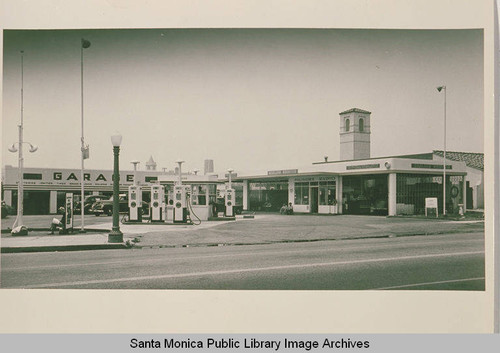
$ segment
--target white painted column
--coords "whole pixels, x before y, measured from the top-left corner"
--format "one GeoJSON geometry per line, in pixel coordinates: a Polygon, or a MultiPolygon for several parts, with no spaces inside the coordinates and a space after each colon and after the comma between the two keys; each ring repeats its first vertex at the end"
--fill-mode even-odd
{"type": "Polygon", "coordinates": [[[473,192],[472,190],[473,204],[472,205],[473,209],[477,209],[478,207],[478,187],[477,185],[473,185],[472,188],[473,192]]]}
{"type": "Polygon", "coordinates": [[[4,190],[4,200],[7,205],[12,206],[12,190],[4,190]]]}
{"type": "Polygon", "coordinates": [[[467,206],[467,189],[466,176],[464,175],[462,176],[463,184],[463,189],[462,191],[463,195],[462,199],[463,207],[463,211],[465,215],[466,212],[467,206]]]}
{"type": "Polygon", "coordinates": [[[343,208],[342,185],[342,176],[338,175],[336,179],[336,194],[337,206],[338,214],[342,214],[343,212],[343,208]]]}
{"type": "Polygon", "coordinates": [[[249,196],[248,198],[249,190],[249,184],[248,180],[244,180],[243,183],[243,210],[246,211],[249,209],[249,196]]]}
{"type": "Polygon", "coordinates": [[[57,191],[50,191],[49,212],[51,214],[56,214],[57,212],[57,191]]]}
{"type": "Polygon", "coordinates": [[[294,201],[295,197],[295,180],[293,179],[289,179],[288,182],[288,204],[291,203],[292,203],[292,208],[294,212],[296,212],[295,207],[294,201]]]}
{"type": "Polygon", "coordinates": [[[397,191],[397,174],[395,173],[390,173],[388,177],[388,215],[391,216],[395,216],[397,213],[397,201],[396,197],[397,191]]]}

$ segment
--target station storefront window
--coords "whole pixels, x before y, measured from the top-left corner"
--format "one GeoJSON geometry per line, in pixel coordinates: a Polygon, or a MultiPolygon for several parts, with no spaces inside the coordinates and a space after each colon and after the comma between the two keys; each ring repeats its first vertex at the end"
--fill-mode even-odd
{"type": "Polygon", "coordinates": [[[193,184],[191,187],[191,201],[192,205],[207,205],[207,199],[208,185],[198,184],[193,184]]]}
{"type": "Polygon", "coordinates": [[[283,205],[288,203],[288,181],[275,181],[271,182],[257,182],[249,183],[249,209],[253,211],[263,211],[278,212],[283,205]]]}
{"type": "Polygon", "coordinates": [[[336,205],[337,202],[336,197],[336,182],[334,181],[327,181],[323,182],[319,182],[319,205],[336,205]]]}
{"type": "Polygon", "coordinates": [[[235,201],[235,206],[243,206],[243,183],[241,182],[232,182],[231,187],[231,188],[235,190],[235,198],[234,203],[235,201]]]}
{"type": "Polygon", "coordinates": [[[209,196],[209,204],[213,204],[217,203],[217,185],[213,184],[209,184],[207,185],[209,196]]]}
{"type": "Polygon", "coordinates": [[[297,205],[309,205],[309,182],[296,182],[295,185],[294,204],[297,205]]]}
{"type": "Polygon", "coordinates": [[[30,191],[24,191],[24,202],[23,213],[26,215],[44,215],[49,214],[50,191],[30,191]]]}
{"type": "Polygon", "coordinates": [[[388,215],[388,174],[378,174],[375,175],[343,176],[343,213],[348,214],[357,214],[388,215]]]}
{"type": "MultiPolygon", "coordinates": [[[[438,211],[441,215],[443,206],[443,175],[435,174],[436,175],[408,174],[397,174],[397,195],[396,200],[397,214],[425,214],[425,198],[434,197],[438,199],[438,211]]],[[[446,175],[446,205],[447,213],[458,213],[459,205],[463,204],[463,176],[446,175]]]]}

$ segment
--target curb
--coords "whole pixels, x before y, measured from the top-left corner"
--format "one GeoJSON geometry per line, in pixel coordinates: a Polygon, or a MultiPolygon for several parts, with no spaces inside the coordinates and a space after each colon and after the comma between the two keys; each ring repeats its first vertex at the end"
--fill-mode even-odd
{"type": "Polygon", "coordinates": [[[139,250],[144,249],[175,248],[202,247],[244,246],[245,245],[261,245],[285,243],[307,243],[323,241],[338,241],[385,238],[392,238],[418,236],[428,236],[461,233],[460,234],[474,233],[469,231],[465,231],[449,230],[451,231],[431,232],[403,233],[391,233],[351,237],[329,238],[301,239],[289,240],[285,239],[273,241],[274,240],[264,240],[256,242],[210,243],[174,244],[162,244],[142,245],[138,243],[131,244],[127,242],[122,243],[74,245],[44,246],[14,247],[1,247],[1,253],[21,253],[44,252],[82,251],[86,250],[135,249],[139,250]]]}
{"type": "Polygon", "coordinates": [[[208,243],[164,244],[140,245],[140,242],[136,243],[131,246],[132,249],[148,249],[171,248],[205,247],[243,246],[248,245],[265,245],[285,243],[309,243],[325,241],[341,241],[352,240],[375,239],[399,238],[403,237],[422,236],[444,235],[449,234],[460,234],[475,233],[468,231],[443,231],[439,232],[429,232],[407,233],[387,234],[371,235],[351,237],[329,238],[300,239],[290,240],[285,239],[273,241],[274,240],[267,240],[252,242],[212,243],[208,243]]]}
{"type": "MultiPolygon", "coordinates": [[[[112,231],[109,229],[89,228],[85,228],[85,233],[108,233],[112,231]]],[[[50,228],[28,228],[28,232],[33,231],[44,231],[42,232],[50,231],[50,228]]],[[[12,229],[6,228],[8,229],[3,229],[1,230],[1,234],[6,234],[11,233],[12,229]]],[[[74,229],[72,234],[83,234],[81,233],[80,233],[79,229],[73,228],[74,229]]]]}
{"type": "Polygon", "coordinates": [[[130,247],[122,243],[118,243],[116,244],[99,244],[77,245],[48,246],[40,246],[18,247],[8,247],[6,248],[2,247],[0,253],[21,253],[44,252],[59,252],[93,250],[123,249],[127,249],[130,247]]]}
{"type": "Polygon", "coordinates": [[[167,223],[162,221],[160,222],[150,222],[146,223],[136,222],[132,222],[126,221],[128,222],[122,222],[122,224],[126,225],[149,226],[153,225],[164,226],[176,226],[195,225],[192,223],[167,223]]]}

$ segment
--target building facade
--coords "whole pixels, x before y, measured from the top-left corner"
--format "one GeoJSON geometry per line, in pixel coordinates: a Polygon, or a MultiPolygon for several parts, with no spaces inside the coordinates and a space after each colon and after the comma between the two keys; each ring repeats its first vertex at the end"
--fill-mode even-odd
{"type": "MultiPolygon", "coordinates": [[[[65,193],[73,193],[75,200],[80,200],[81,194],[80,169],[48,168],[23,168],[24,202],[24,214],[52,214],[57,213],[57,209],[64,205],[65,193]]],[[[85,170],[84,177],[85,195],[104,195],[111,196],[113,191],[113,170],[85,170]]],[[[149,201],[149,184],[158,182],[158,177],[164,173],[155,171],[120,171],[120,193],[127,193],[129,185],[133,184],[135,174],[139,184],[144,186],[144,200],[149,201]]],[[[2,191],[2,200],[16,209],[17,205],[18,175],[18,168],[7,165],[3,168],[2,191]]]]}
{"type": "MultiPolygon", "coordinates": [[[[438,198],[438,212],[442,214],[443,196],[443,163],[436,160],[405,156],[391,156],[393,157],[331,162],[318,162],[308,171],[279,174],[275,171],[259,176],[240,176],[234,180],[242,184],[243,200],[243,209],[253,211],[278,211],[285,204],[292,204],[295,213],[380,215],[404,215],[425,214],[425,198],[438,198]]],[[[446,166],[446,208],[448,213],[458,213],[461,209],[464,213],[467,193],[465,180],[466,176],[466,166],[464,162],[449,162],[446,166]]]]}
{"type": "Polygon", "coordinates": [[[471,193],[471,178],[467,179],[469,167],[463,158],[448,158],[453,154],[447,154],[447,162],[437,153],[427,153],[410,155],[370,158],[371,112],[356,107],[339,113],[340,155],[339,161],[329,161],[325,156],[324,161],[315,163],[309,168],[300,172],[296,169],[268,172],[268,175],[254,176],[240,176],[234,180],[242,184],[243,209],[254,211],[277,211],[284,205],[292,204],[294,212],[301,213],[334,214],[360,214],[383,215],[425,214],[425,198],[435,198],[438,202],[438,212],[443,213],[443,199],[446,199],[446,213],[465,212],[466,206],[474,207],[482,203],[482,179],[474,173],[474,189],[471,193]],[[467,203],[467,195],[475,201],[467,203]],[[442,194],[446,188],[446,195],[442,194]]]}
{"type": "MultiPolygon", "coordinates": [[[[484,207],[483,153],[448,152],[445,164],[442,151],[417,154],[370,158],[371,112],[357,108],[353,108],[340,113],[340,157],[338,161],[329,161],[325,156],[324,161],[312,163],[310,167],[303,170],[293,169],[269,171],[266,175],[233,176],[233,187],[236,191],[236,203],[243,206],[243,210],[278,212],[282,206],[291,204],[295,213],[382,215],[407,215],[424,214],[426,198],[437,198],[438,213],[443,213],[443,199],[446,199],[446,213],[457,213],[484,207]],[[446,195],[443,195],[443,183],[446,183],[446,195]],[[446,180],[442,177],[446,164],[446,180]]],[[[78,200],[80,196],[80,169],[24,168],[25,214],[43,214],[54,213],[64,202],[65,193],[72,192],[78,200]]],[[[120,192],[125,193],[136,177],[143,190],[143,200],[149,201],[150,185],[158,182],[165,186],[167,195],[177,177],[171,173],[156,171],[156,165],[151,156],[145,171],[120,171],[120,192]]],[[[224,180],[208,173],[213,170],[213,160],[205,160],[204,175],[183,176],[198,194],[193,199],[195,204],[205,207],[222,195],[224,180]]],[[[87,170],[84,175],[85,193],[112,195],[112,170],[87,170]]],[[[2,200],[15,208],[17,201],[17,168],[6,166],[3,171],[2,190],[2,200]]]]}

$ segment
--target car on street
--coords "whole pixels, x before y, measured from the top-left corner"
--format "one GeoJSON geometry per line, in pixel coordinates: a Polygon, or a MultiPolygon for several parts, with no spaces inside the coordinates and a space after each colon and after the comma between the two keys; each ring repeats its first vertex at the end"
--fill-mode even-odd
{"type": "MultiPolygon", "coordinates": [[[[113,197],[106,200],[101,200],[94,203],[90,209],[90,213],[96,216],[105,215],[109,216],[113,214],[113,197]]],[[[128,194],[119,194],[119,212],[122,213],[128,212],[129,208],[128,203],[128,194]]],[[[143,214],[149,214],[149,203],[143,201],[141,207],[143,214]]]]}

